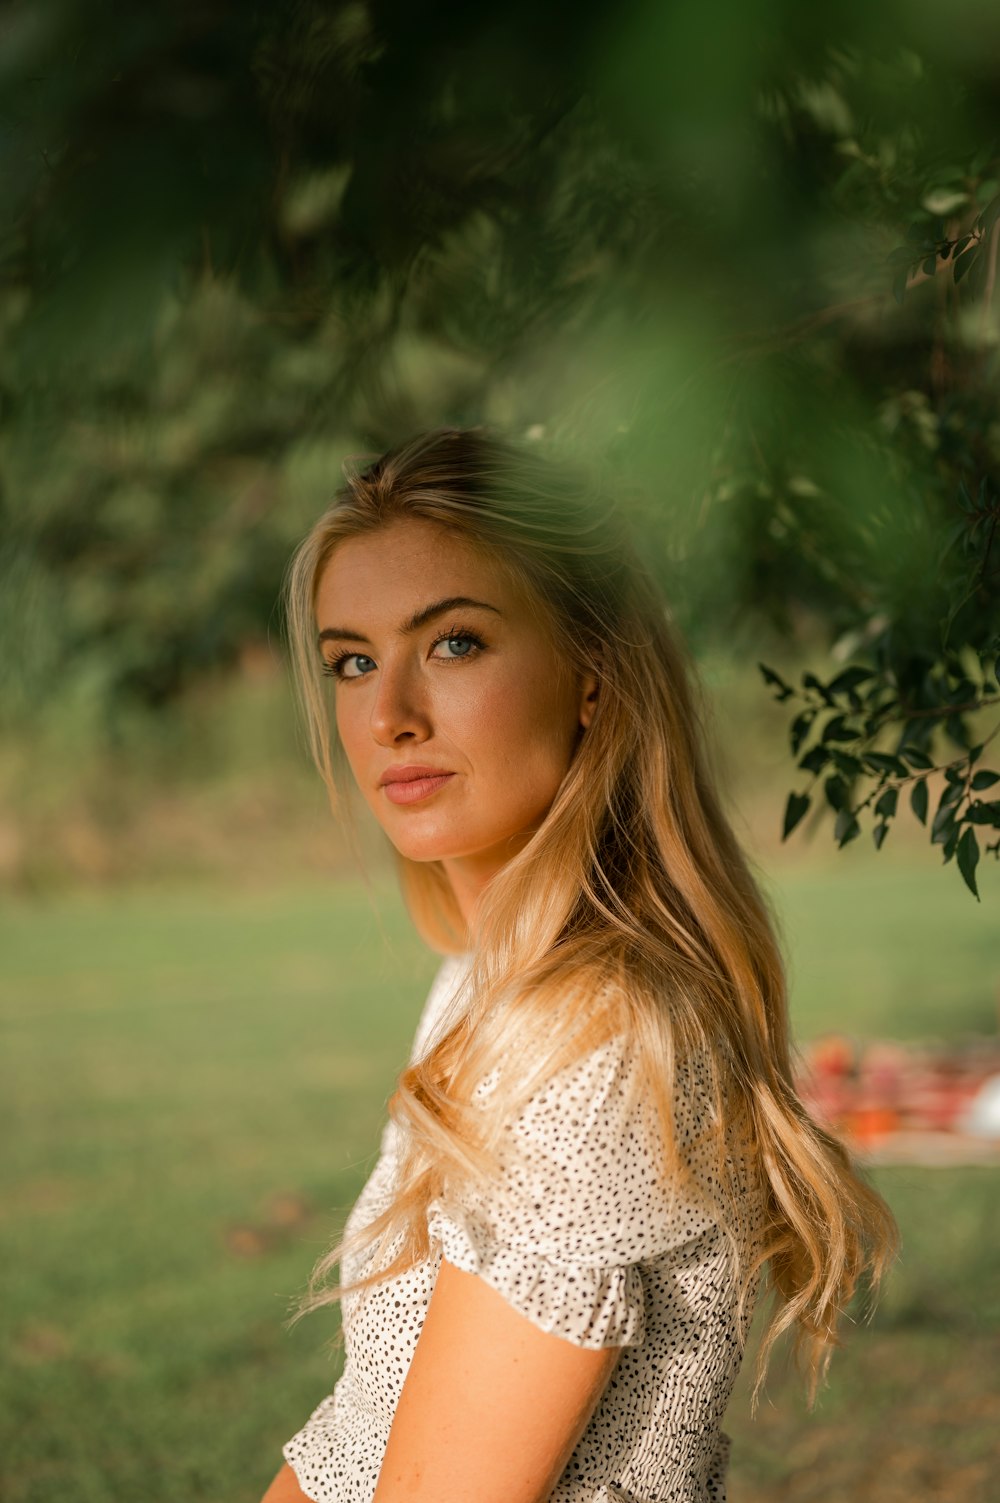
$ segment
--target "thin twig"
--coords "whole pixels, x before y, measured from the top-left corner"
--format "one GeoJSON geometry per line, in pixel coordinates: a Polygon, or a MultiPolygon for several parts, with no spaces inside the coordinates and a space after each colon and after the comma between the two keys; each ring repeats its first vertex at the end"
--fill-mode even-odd
{"type": "Polygon", "coordinates": [[[982,318],[982,333],[984,340],[988,338],[992,312],[992,302],[996,281],[998,250],[1000,243],[1000,219],[994,224],[990,237],[987,272],[983,295],[982,318]]]}

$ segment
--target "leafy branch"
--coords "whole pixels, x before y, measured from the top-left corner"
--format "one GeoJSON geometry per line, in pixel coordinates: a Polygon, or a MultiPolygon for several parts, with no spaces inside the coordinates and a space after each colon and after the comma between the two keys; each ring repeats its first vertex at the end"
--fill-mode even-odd
{"type": "MultiPolygon", "coordinates": [[[[901,792],[908,787],[910,808],[922,825],[927,825],[931,796],[929,781],[934,773],[943,773],[944,781],[930,825],[930,843],[941,845],[945,864],[954,858],[964,881],[979,901],[976,870],[981,854],[977,829],[1000,831],[1000,799],[979,796],[1000,784],[1000,772],[976,766],[988,744],[1000,731],[1000,721],[988,737],[949,762],[936,764],[928,748],[935,727],[942,724],[956,740],[961,733],[960,716],[998,703],[998,689],[986,678],[985,652],[981,657],[982,681],[970,700],[967,675],[934,685],[940,696],[938,705],[907,706],[883,673],[861,664],[850,665],[824,684],[812,671],[802,674],[801,688],[794,687],[763,662],[757,665],[779,704],[794,698],[803,703],[789,727],[790,748],[799,768],[813,775],[807,789],[788,793],[781,839],[787,839],[812,807],[820,782],[823,802],[835,815],[834,835],[840,849],[862,833],[861,815],[872,807],[874,845],[880,850],[899,811],[901,792]],[[893,723],[904,723],[894,751],[875,749],[881,733],[893,723]],[[867,795],[859,796],[859,785],[875,780],[867,795]]],[[[1000,833],[983,851],[1000,859],[1000,833]]],[[[1000,684],[1000,660],[995,658],[993,676],[1000,684]]]]}
{"type": "Polygon", "coordinates": [[[995,283],[997,242],[1000,231],[1000,194],[996,194],[968,226],[955,236],[932,235],[926,224],[912,223],[907,232],[907,243],[891,252],[888,259],[894,269],[893,292],[897,302],[902,303],[906,292],[922,282],[950,269],[956,284],[980,263],[986,248],[986,265],[978,269],[985,274],[984,304],[988,307],[991,302],[995,283]]]}

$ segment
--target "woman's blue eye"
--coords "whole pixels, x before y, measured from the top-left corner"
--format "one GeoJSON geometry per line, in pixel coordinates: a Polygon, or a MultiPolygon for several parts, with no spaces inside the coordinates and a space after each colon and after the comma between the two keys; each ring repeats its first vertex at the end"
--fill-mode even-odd
{"type": "MultiPolygon", "coordinates": [[[[326,675],[340,680],[357,679],[368,676],[369,669],[348,673],[344,671],[346,663],[351,659],[356,659],[360,665],[366,663],[374,666],[374,660],[366,655],[348,651],[344,651],[322,666],[322,672],[326,675]]],[[[483,642],[473,633],[454,630],[435,639],[431,645],[433,649],[444,643],[450,647],[455,643],[469,643],[465,651],[460,651],[441,660],[448,661],[457,661],[464,660],[474,655],[484,647],[483,642]]]]}
{"type": "Polygon", "coordinates": [[[349,652],[343,652],[321,666],[324,675],[333,677],[337,679],[354,678],[365,676],[365,674],[345,674],[343,665],[351,658],[358,658],[363,661],[373,662],[365,655],[349,652]]]}
{"type": "MultiPolygon", "coordinates": [[[[445,641],[449,646],[455,642],[462,642],[471,643],[475,640],[468,635],[462,634],[457,635],[453,635],[443,639],[437,639],[440,641],[445,641]]],[[[457,654],[460,656],[467,656],[468,652],[457,654]]]]}

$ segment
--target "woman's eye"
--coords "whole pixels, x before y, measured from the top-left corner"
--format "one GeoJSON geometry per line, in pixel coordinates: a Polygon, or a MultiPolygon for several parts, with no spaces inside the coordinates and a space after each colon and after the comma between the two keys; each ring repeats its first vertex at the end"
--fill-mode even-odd
{"type": "Polygon", "coordinates": [[[358,671],[343,676],[349,677],[359,677],[364,676],[369,670],[360,665],[368,664],[374,667],[374,660],[362,654],[350,654],[346,659],[342,660],[342,664],[351,658],[355,659],[359,667],[358,671]]]}
{"type": "MultiPolygon", "coordinates": [[[[433,655],[444,661],[458,661],[473,656],[485,646],[475,634],[466,632],[451,632],[438,638],[431,644],[434,651],[433,655]],[[443,654],[436,651],[443,644],[453,651],[443,654]]],[[[323,665],[323,673],[338,680],[357,679],[368,676],[372,668],[376,666],[373,659],[366,655],[352,652],[344,652],[323,665]],[[346,671],[346,665],[353,660],[357,665],[357,671],[346,671]]]]}
{"type": "Polygon", "coordinates": [[[443,642],[450,647],[453,643],[467,644],[464,651],[460,651],[455,655],[462,657],[470,655],[470,651],[474,651],[476,647],[481,645],[478,640],[469,634],[462,633],[460,634],[452,634],[445,638],[439,638],[435,644],[437,646],[443,642]]]}
{"type": "Polygon", "coordinates": [[[322,670],[325,675],[338,679],[355,678],[365,676],[365,672],[345,672],[345,664],[352,659],[357,659],[363,662],[371,663],[374,661],[365,655],[354,653],[343,653],[324,665],[322,670]]]}

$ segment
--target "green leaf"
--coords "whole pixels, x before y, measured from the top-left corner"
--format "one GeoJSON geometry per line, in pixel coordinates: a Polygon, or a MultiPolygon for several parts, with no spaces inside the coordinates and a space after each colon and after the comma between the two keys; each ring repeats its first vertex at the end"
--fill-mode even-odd
{"type": "Polygon", "coordinates": [[[848,795],[848,786],[839,775],[835,774],[824,781],[824,791],[828,803],[834,811],[841,812],[846,806],[848,795]]]}
{"type": "Polygon", "coordinates": [[[835,702],[827,687],[818,678],[813,672],[807,671],[802,676],[802,684],[804,688],[814,690],[819,693],[830,708],[836,708],[835,702]]]}
{"type": "Polygon", "coordinates": [[[833,747],[830,753],[834,766],[848,781],[864,774],[863,764],[859,758],[833,747]]]}
{"type": "Polygon", "coordinates": [[[973,791],[981,791],[992,786],[1000,781],[1000,774],[987,770],[982,770],[974,774],[971,783],[971,787],[973,791]]]}
{"type": "Polygon", "coordinates": [[[934,766],[932,759],[920,748],[910,745],[899,746],[899,756],[905,759],[911,766],[921,770],[931,770],[934,766]]]}
{"type": "Polygon", "coordinates": [[[783,840],[787,838],[800,822],[810,807],[811,799],[808,794],[800,794],[793,791],[789,794],[785,811],[782,836],[783,840]]]}
{"type": "Polygon", "coordinates": [[[981,212],[979,219],[986,234],[991,230],[1000,216],[1000,193],[997,193],[986,205],[981,212]]]}
{"type": "Polygon", "coordinates": [[[913,784],[910,796],[911,807],[915,815],[922,824],[926,824],[928,808],[928,789],[926,780],[921,779],[913,784]]]}
{"type": "Polygon", "coordinates": [[[904,777],[908,775],[909,770],[899,757],[882,753],[870,752],[864,754],[864,762],[871,771],[891,773],[896,776],[904,777]]]}
{"type": "Polygon", "coordinates": [[[969,806],[965,818],[970,823],[980,825],[989,825],[1000,829],[1000,801],[981,802],[977,800],[969,806]]]}
{"type": "Polygon", "coordinates": [[[861,828],[857,819],[849,808],[844,808],[839,811],[836,820],[834,833],[840,849],[860,834],[861,828]]]}
{"type": "Polygon", "coordinates": [[[885,790],[875,804],[875,813],[885,819],[890,818],[896,814],[898,799],[898,788],[891,788],[885,790]]]}
{"type": "Polygon", "coordinates": [[[889,830],[889,824],[883,821],[873,828],[873,838],[876,849],[880,849],[889,830]]]}
{"type": "Polygon", "coordinates": [[[975,896],[979,899],[975,876],[976,867],[978,863],[980,854],[978,843],[974,830],[970,828],[966,828],[958,842],[956,849],[956,855],[959,868],[966,884],[975,896]]]}
{"type": "Polygon", "coordinates": [[[931,842],[937,844],[945,842],[956,827],[955,822],[955,813],[952,807],[942,801],[939,805],[934,817],[931,828],[931,842]]]}
{"type": "Polygon", "coordinates": [[[933,190],[924,197],[922,206],[932,213],[945,216],[954,214],[956,210],[970,202],[968,193],[959,188],[951,188],[942,186],[933,190]]]}
{"type": "Polygon", "coordinates": [[[797,756],[804,741],[807,737],[816,713],[816,709],[807,709],[798,715],[793,722],[790,729],[790,743],[793,756],[797,756]]]}
{"type": "Polygon", "coordinates": [[[776,672],[758,661],[758,667],[766,683],[776,688],[780,691],[775,697],[777,702],[781,702],[788,698],[794,691],[776,672]]]}
{"type": "Polygon", "coordinates": [[[956,256],[953,262],[953,278],[955,283],[959,282],[971,268],[978,256],[980,247],[977,243],[956,256]]]}
{"type": "Polygon", "coordinates": [[[964,789],[962,783],[950,783],[943,792],[938,807],[949,806],[959,803],[964,795],[964,789]]]}
{"type": "Polygon", "coordinates": [[[830,759],[831,753],[829,749],[818,745],[809,750],[797,763],[800,768],[818,775],[827,765],[830,759]]]}
{"type": "Polygon", "coordinates": [[[845,669],[832,680],[828,686],[830,692],[836,694],[855,689],[874,676],[874,670],[857,665],[852,665],[845,669]]]}
{"type": "Polygon", "coordinates": [[[829,720],[823,730],[821,739],[825,743],[833,741],[838,742],[851,742],[857,739],[858,733],[847,726],[844,715],[836,715],[829,720]]]}

